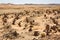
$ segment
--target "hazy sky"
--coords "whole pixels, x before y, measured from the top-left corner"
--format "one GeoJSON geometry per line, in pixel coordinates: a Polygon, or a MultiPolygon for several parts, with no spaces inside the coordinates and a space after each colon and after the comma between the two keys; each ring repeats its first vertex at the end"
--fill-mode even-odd
{"type": "Polygon", "coordinates": [[[20,4],[30,3],[39,4],[44,4],[55,3],[60,4],[60,0],[0,0],[0,3],[9,3],[20,4]]]}

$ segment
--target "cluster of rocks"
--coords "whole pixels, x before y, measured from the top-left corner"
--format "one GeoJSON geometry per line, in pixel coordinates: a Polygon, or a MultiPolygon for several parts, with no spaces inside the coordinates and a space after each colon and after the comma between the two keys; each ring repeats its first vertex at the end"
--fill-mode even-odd
{"type": "MultiPolygon", "coordinates": [[[[20,11],[22,12],[16,13],[6,13],[0,14],[0,30],[1,36],[0,37],[2,37],[2,39],[0,40],[5,40],[3,39],[10,40],[46,40],[43,38],[47,38],[48,37],[46,36],[51,37],[52,34],[55,34],[52,36],[60,34],[60,10],[58,9],[52,9],[54,10],[50,9],[45,9],[47,10],[31,10],[33,11],[25,10],[20,11]]],[[[47,40],[49,40],[48,38],[47,40]]],[[[57,40],[57,39],[56,38],[56,40],[57,40]]]]}

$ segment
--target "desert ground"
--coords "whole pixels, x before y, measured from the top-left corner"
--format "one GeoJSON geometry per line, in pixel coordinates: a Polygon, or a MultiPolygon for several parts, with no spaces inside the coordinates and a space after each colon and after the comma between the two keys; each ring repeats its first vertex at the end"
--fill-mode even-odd
{"type": "Polygon", "coordinates": [[[0,40],[60,40],[60,5],[51,5],[45,4],[47,5],[23,5],[19,4],[21,5],[9,4],[0,4],[0,40]]]}

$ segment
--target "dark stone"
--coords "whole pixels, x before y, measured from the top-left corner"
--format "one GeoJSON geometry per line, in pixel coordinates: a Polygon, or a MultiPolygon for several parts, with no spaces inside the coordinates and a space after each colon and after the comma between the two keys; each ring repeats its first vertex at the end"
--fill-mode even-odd
{"type": "Polygon", "coordinates": [[[30,25],[30,29],[31,28],[34,26],[30,25]]]}
{"type": "Polygon", "coordinates": [[[16,19],[14,19],[12,24],[15,25],[15,23],[16,19]]]}
{"type": "Polygon", "coordinates": [[[19,34],[15,31],[11,33],[14,35],[12,36],[17,37],[18,35],[19,34]]]}
{"type": "Polygon", "coordinates": [[[38,31],[34,31],[34,36],[39,36],[39,32],[38,31]]]}
{"type": "Polygon", "coordinates": [[[37,40],[39,39],[33,38],[33,40],[37,40]]]}
{"type": "Polygon", "coordinates": [[[46,35],[49,35],[50,31],[50,26],[48,25],[46,25],[46,29],[45,29],[46,31],[46,35]]]}
{"type": "Polygon", "coordinates": [[[30,28],[29,31],[30,33],[32,30],[32,28],[30,28]]]}
{"type": "Polygon", "coordinates": [[[20,22],[18,23],[19,27],[21,27],[21,23],[20,22]]]}

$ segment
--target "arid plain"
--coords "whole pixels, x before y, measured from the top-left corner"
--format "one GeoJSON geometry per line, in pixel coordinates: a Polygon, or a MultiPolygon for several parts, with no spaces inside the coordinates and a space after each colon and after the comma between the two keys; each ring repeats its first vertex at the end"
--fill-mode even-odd
{"type": "Polygon", "coordinates": [[[0,40],[60,40],[60,5],[58,4],[59,5],[52,4],[54,5],[50,4],[52,5],[47,4],[35,5],[25,5],[19,4],[21,5],[17,4],[19,5],[13,4],[0,4],[0,40]]]}

